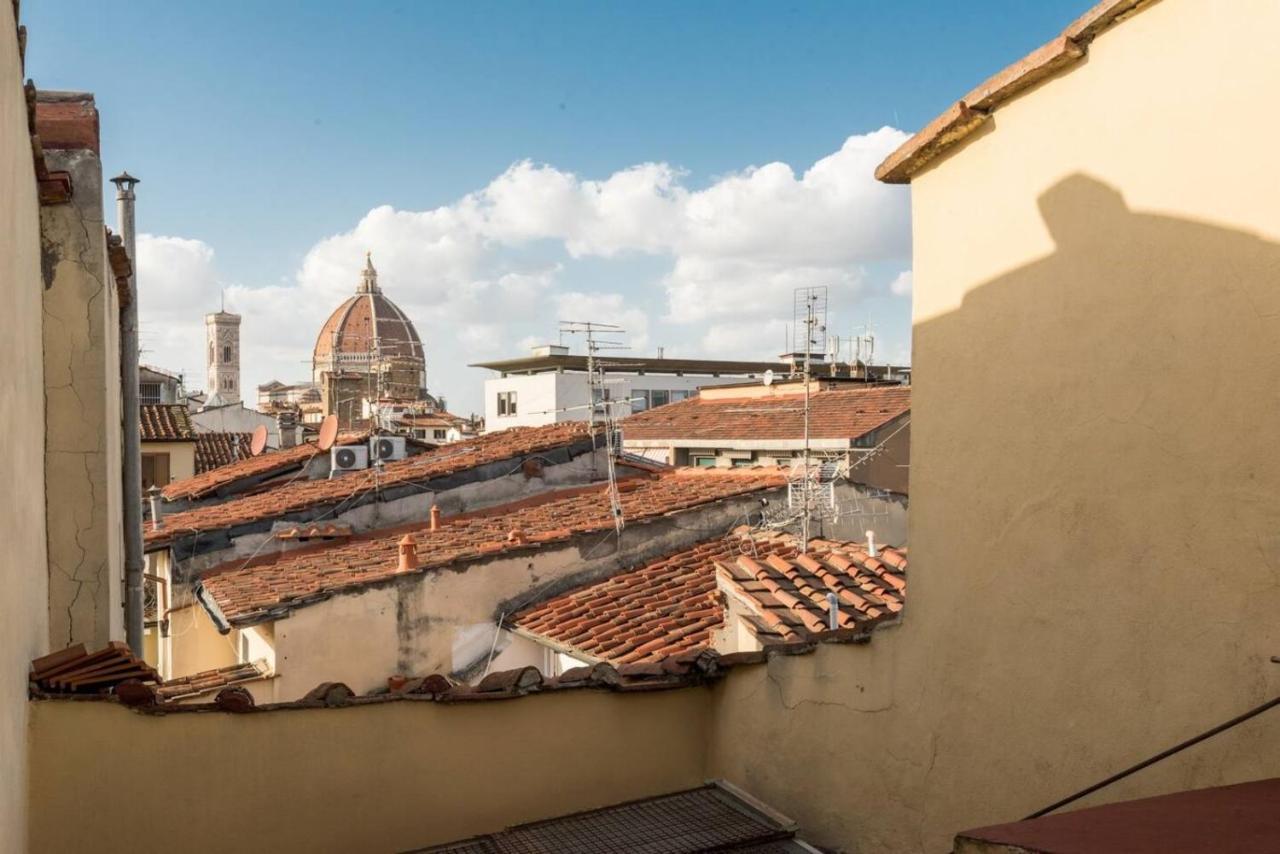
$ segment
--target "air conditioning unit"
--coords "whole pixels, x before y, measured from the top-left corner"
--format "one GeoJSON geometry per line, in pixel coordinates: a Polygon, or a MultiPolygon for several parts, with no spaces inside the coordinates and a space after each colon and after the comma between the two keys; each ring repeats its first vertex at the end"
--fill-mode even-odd
{"type": "Polygon", "coordinates": [[[369,449],[363,446],[339,446],[331,448],[331,476],[340,472],[367,469],[369,461],[369,449]]]}
{"type": "Polygon", "coordinates": [[[387,462],[404,459],[406,455],[406,438],[399,436],[374,436],[369,441],[369,456],[373,461],[387,462]]]}

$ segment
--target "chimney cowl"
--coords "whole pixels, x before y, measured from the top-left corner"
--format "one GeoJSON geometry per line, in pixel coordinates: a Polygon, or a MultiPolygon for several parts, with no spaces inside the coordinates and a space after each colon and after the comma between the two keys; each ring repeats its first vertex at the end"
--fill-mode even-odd
{"type": "Polygon", "coordinates": [[[438,505],[433,504],[430,510],[430,530],[435,531],[439,529],[441,513],[438,505]]]}
{"type": "Polygon", "coordinates": [[[399,571],[403,572],[418,568],[418,563],[416,549],[416,541],[411,534],[405,534],[403,538],[399,541],[399,563],[398,567],[399,571]]]}
{"type": "Polygon", "coordinates": [[[879,558],[879,552],[878,547],[875,541],[875,535],[873,530],[868,530],[865,532],[866,536],[866,549],[869,556],[875,558],[879,558]]]}

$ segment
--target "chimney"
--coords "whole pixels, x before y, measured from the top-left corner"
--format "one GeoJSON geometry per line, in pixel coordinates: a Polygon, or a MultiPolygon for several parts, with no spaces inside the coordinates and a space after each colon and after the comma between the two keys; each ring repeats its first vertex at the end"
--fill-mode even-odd
{"type": "Polygon", "coordinates": [[[879,556],[877,546],[875,542],[874,530],[868,530],[865,532],[866,536],[866,546],[867,552],[870,557],[876,558],[879,556]]]}
{"type": "Polygon", "coordinates": [[[828,613],[828,629],[834,631],[838,629],[839,609],[838,598],[836,592],[827,592],[826,598],[828,613]]]}
{"type": "Polygon", "coordinates": [[[430,530],[435,531],[439,529],[440,523],[440,510],[438,505],[433,504],[430,510],[430,530]]]}
{"type": "Polygon", "coordinates": [[[417,568],[418,564],[416,552],[416,542],[412,534],[406,534],[399,542],[399,558],[398,571],[405,572],[417,568]]]}
{"type": "Polygon", "coordinates": [[[150,503],[150,513],[154,530],[159,530],[163,528],[162,515],[162,505],[161,500],[162,490],[157,485],[153,485],[147,492],[147,497],[150,503]]]}
{"type": "Polygon", "coordinates": [[[296,442],[296,414],[290,410],[285,410],[277,414],[277,423],[279,435],[279,447],[283,449],[295,446],[296,442]]]}

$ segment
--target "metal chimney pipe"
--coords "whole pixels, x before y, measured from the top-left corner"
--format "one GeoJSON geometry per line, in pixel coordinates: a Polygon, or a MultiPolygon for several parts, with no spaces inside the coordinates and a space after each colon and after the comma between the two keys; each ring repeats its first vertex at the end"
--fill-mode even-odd
{"type": "Polygon", "coordinates": [[[143,657],[143,611],[144,607],[143,574],[144,563],[140,439],[138,307],[139,302],[137,269],[134,188],[139,181],[125,171],[111,180],[117,187],[118,228],[132,267],[129,283],[130,301],[120,312],[120,337],[122,402],[122,489],[125,565],[125,622],[126,642],[136,656],[143,657]]]}
{"type": "Polygon", "coordinates": [[[869,556],[874,558],[878,557],[878,548],[875,541],[875,535],[873,530],[868,530],[865,532],[867,544],[867,552],[869,556]]]}
{"type": "Polygon", "coordinates": [[[163,511],[161,499],[162,493],[160,486],[154,485],[147,492],[147,497],[150,504],[150,514],[154,530],[159,530],[163,528],[163,511]]]}
{"type": "Polygon", "coordinates": [[[828,611],[828,629],[834,631],[838,629],[839,605],[837,594],[829,591],[826,595],[826,599],[828,611]]]}

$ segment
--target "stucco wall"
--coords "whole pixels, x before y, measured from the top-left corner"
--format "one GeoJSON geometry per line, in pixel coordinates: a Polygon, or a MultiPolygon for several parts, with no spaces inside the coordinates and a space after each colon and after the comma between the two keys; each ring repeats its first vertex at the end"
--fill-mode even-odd
{"type": "Polygon", "coordinates": [[[51,649],[82,641],[92,648],[123,637],[120,438],[119,407],[120,383],[118,354],[119,308],[115,283],[107,265],[102,212],[102,167],[98,156],[92,150],[46,151],[49,169],[71,172],[74,190],[70,203],[43,207],[41,219],[48,277],[43,302],[43,345],[45,364],[47,513],[49,565],[49,629],[51,649]]]}
{"type": "Polygon", "coordinates": [[[27,818],[25,782],[28,763],[26,681],[31,659],[47,650],[47,557],[45,533],[43,383],[41,328],[42,291],[38,205],[12,3],[0,3],[0,278],[5,296],[0,316],[0,434],[5,437],[2,466],[9,486],[0,491],[0,534],[6,553],[0,564],[0,724],[0,753],[4,766],[0,782],[0,852],[25,852],[27,818]]]}
{"type": "Polygon", "coordinates": [[[704,781],[708,702],[704,688],[641,694],[574,691],[511,700],[465,703],[402,702],[341,709],[291,710],[240,716],[217,713],[145,717],[110,704],[48,701],[32,704],[33,757],[31,786],[32,852],[130,852],[142,850],[281,852],[400,851],[502,828],[508,825],[698,785],[704,781]],[[153,788],[159,780],[164,783],[160,809],[153,788]],[[134,781],[137,785],[103,785],[112,781],[134,781]]]}
{"type": "MultiPolygon", "coordinates": [[[[755,692],[732,680],[717,715],[713,768],[801,822],[812,841],[862,851],[941,851],[960,828],[1013,820],[1280,693],[1280,668],[1267,660],[1280,649],[1280,457],[1273,446],[1280,431],[1280,205],[1276,205],[1277,161],[1243,154],[1280,131],[1280,118],[1265,95],[1280,88],[1280,67],[1269,39],[1280,27],[1280,6],[1268,0],[1162,0],[1097,39],[1084,63],[995,112],[986,131],[913,182],[915,292],[910,594],[903,624],[864,649],[821,649],[816,659],[778,660],[755,692]],[[887,696],[871,710],[847,702],[866,695],[864,665],[890,668],[887,696]],[[760,752],[760,743],[782,743],[788,750],[760,752]]],[[[1101,793],[1084,804],[1280,774],[1280,726],[1263,717],[1101,793]]]]}
{"type": "Polygon", "coordinates": [[[195,442],[169,441],[165,442],[140,442],[140,454],[167,454],[169,458],[169,476],[171,482],[191,477],[195,474],[195,442]]]}

